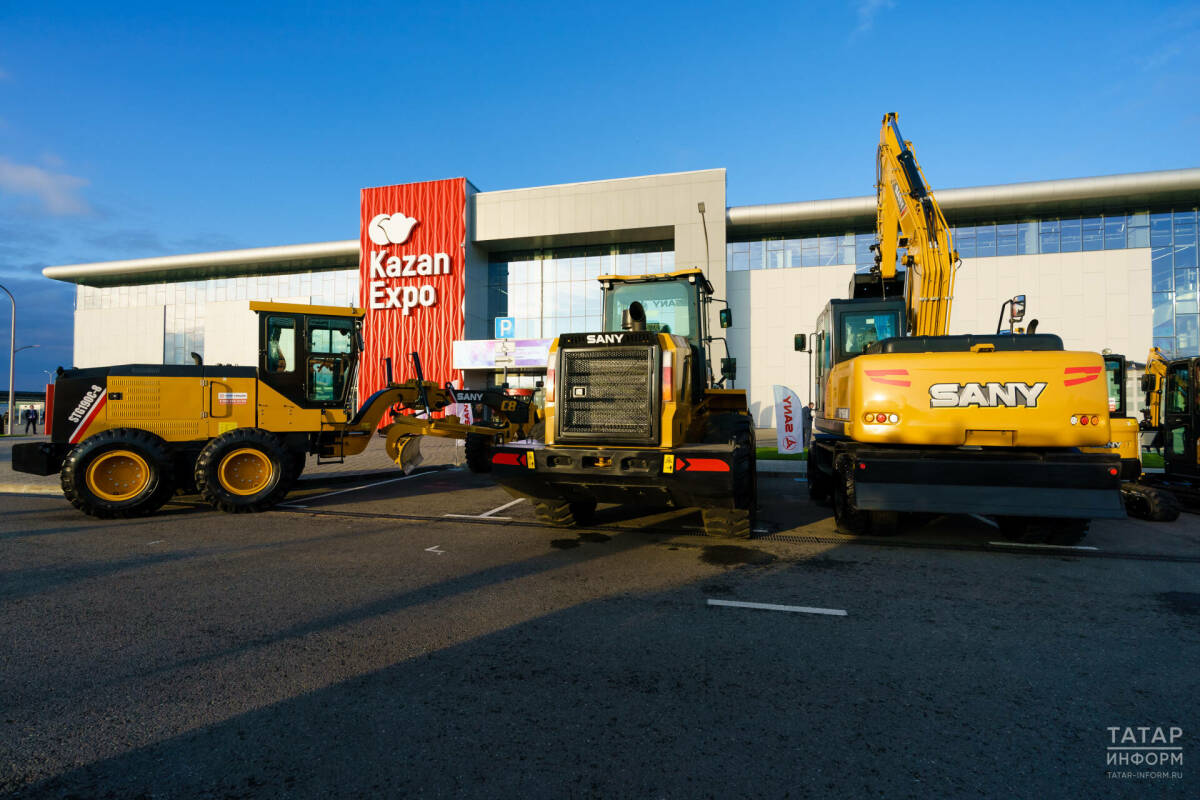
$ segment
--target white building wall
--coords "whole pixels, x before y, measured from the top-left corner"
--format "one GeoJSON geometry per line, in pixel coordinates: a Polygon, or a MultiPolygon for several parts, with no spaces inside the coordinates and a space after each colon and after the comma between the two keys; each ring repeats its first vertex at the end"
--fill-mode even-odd
{"type": "MultiPolygon", "coordinates": [[[[950,334],[994,333],[1003,301],[1021,293],[1027,297],[1026,323],[1038,318],[1038,332],[1061,335],[1066,348],[1099,352],[1106,348],[1136,361],[1144,361],[1151,343],[1152,309],[1149,248],[965,259],[956,279],[950,334]]],[[[773,384],[788,385],[806,402],[811,399],[809,354],[793,352],[793,334],[813,332],[816,319],[830,298],[846,298],[854,266],[729,272],[727,283],[736,325],[727,332],[732,353],[738,360],[738,378],[734,387],[748,389],[750,410],[759,427],[774,427],[773,384]]]]}
{"type": "Polygon", "coordinates": [[[75,315],[73,367],[87,367],[136,363],[162,364],[163,358],[164,334],[164,305],[146,307],[77,310],[75,315]]]}

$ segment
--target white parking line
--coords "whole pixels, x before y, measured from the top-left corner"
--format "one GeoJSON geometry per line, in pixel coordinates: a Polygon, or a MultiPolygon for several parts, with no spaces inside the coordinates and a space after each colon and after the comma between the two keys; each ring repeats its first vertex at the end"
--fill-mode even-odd
{"type": "Polygon", "coordinates": [[[1000,541],[992,541],[987,543],[992,546],[1038,549],[1073,550],[1098,551],[1100,548],[1092,546],[1077,546],[1027,543],[1000,541]]]}
{"type": "Polygon", "coordinates": [[[524,501],[524,498],[517,499],[478,515],[473,515],[446,513],[442,515],[443,517],[473,519],[511,520],[511,517],[498,517],[493,515],[524,501]]]}
{"type": "MultiPolygon", "coordinates": [[[[307,502],[327,497],[379,486],[438,473],[439,469],[419,473],[386,480],[351,488],[329,492],[303,498],[307,502]]],[[[287,503],[278,505],[282,508],[307,508],[307,505],[287,503]]]]}
{"type": "Polygon", "coordinates": [[[749,602],[707,599],[707,605],[714,606],[731,607],[814,614],[840,616],[847,616],[846,610],[823,608],[770,604],[749,602]]]}

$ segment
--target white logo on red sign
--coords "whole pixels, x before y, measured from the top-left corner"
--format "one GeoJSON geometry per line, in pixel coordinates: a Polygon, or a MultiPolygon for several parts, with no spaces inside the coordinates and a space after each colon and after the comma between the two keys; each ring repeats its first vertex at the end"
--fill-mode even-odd
{"type": "Polygon", "coordinates": [[[367,232],[370,239],[375,245],[384,246],[391,244],[403,244],[407,242],[418,222],[415,218],[409,217],[402,213],[377,215],[369,222],[367,232]]]}

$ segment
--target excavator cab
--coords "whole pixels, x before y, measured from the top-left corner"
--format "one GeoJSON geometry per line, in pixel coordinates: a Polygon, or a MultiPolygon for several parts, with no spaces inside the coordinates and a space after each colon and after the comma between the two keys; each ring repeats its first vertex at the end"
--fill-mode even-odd
{"type": "Polygon", "coordinates": [[[813,375],[815,385],[814,400],[817,412],[824,410],[826,381],[833,366],[867,352],[880,341],[904,335],[906,308],[902,297],[892,299],[832,299],[818,318],[815,333],[811,340],[816,353],[813,375]]]}
{"type": "Polygon", "coordinates": [[[362,348],[362,311],[348,308],[310,306],[265,302],[252,302],[249,307],[258,314],[259,344],[259,374],[262,381],[301,408],[344,408],[348,406],[362,348]]]}

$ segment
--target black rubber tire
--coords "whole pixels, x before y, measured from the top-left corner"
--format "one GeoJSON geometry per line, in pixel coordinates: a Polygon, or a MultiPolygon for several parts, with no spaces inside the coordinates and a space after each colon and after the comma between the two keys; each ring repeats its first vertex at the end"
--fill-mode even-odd
{"type": "Polygon", "coordinates": [[[732,507],[701,508],[704,531],[707,536],[722,538],[746,539],[752,536],[757,514],[757,489],[756,446],[753,422],[749,416],[741,414],[720,414],[709,418],[705,436],[705,443],[734,444],[735,450],[732,464],[733,490],[732,507]]]}
{"type": "Polygon", "coordinates": [[[1078,544],[1085,538],[1090,524],[1090,520],[1065,518],[1002,517],[997,520],[1001,533],[1006,540],[1019,543],[1070,546],[1078,544]]]}
{"type": "Polygon", "coordinates": [[[464,445],[465,456],[468,469],[473,473],[480,474],[492,472],[491,452],[492,448],[492,437],[482,434],[467,434],[464,445]]]}
{"type": "Polygon", "coordinates": [[[302,451],[288,451],[288,479],[292,484],[302,475],[307,463],[307,453],[302,451]]]}
{"type": "Polygon", "coordinates": [[[535,515],[540,523],[552,525],[558,527],[574,527],[578,524],[571,502],[539,501],[533,501],[535,515]]]}
{"type": "Polygon", "coordinates": [[[59,475],[64,495],[78,509],[84,513],[99,518],[124,518],[148,515],[158,510],[173,496],[175,488],[173,457],[169,447],[160,437],[142,430],[121,428],[107,430],[86,439],[71,450],[64,461],[59,475]],[[150,472],[144,488],[134,497],[119,501],[108,500],[94,493],[87,485],[87,469],[98,457],[111,450],[127,450],[135,453],[144,460],[150,472]]]}
{"type": "Polygon", "coordinates": [[[870,530],[870,515],[866,512],[859,510],[855,504],[854,463],[852,459],[842,458],[835,462],[833,494],[833,507],[836,526],[841,532],[853,535],[866,535],[870,530]]]}
{"type": "Polygon", "coordinates": [[[826,473],[820,469],[819,460],[815,455],[815,448],[809,448],[807,462],[807,478],[809,497],[811,501],[819,505],[829,506],[832,501],[833,479],[826,473]]]}
{"type": "Polygon", "coordinates": [[[701,512],[705,535],[718,538],[747,539],[751,538],[753,527],[752,517],[748,510],[742,509],[714,508],[702,508],[701,512]]]}
{"type": "Polygon", "coordinates": [[[201,497],[215,508],[230,513],[246,513],[263,511],[272,507],[284,498],[291,487],[291,456],[277,436],[267,431],[255,428],[239,428],[212,439],[202,450],[195,464],[195,480],[201,497]],[[229,491],[220,481],[217,473],[223,457],[239,448],[251,448],[260,451],[270,462],[272,471],[266,485],[254,494],[242,495],[229,491]]]}
{"type": "Polygon", "coordinates": [[[1162,488],[1134,483],[1124,483],[1121,488],[1123,501],[1127,514],[1134,518],[1158,522],[1169,522],[1177,520],[1183,508],[1173,493],[1162,488]]]}

